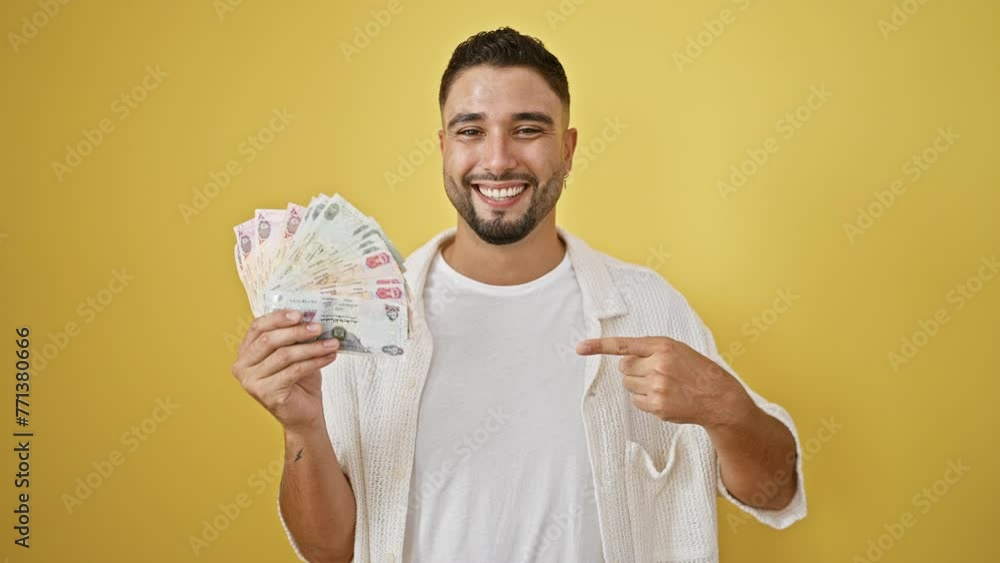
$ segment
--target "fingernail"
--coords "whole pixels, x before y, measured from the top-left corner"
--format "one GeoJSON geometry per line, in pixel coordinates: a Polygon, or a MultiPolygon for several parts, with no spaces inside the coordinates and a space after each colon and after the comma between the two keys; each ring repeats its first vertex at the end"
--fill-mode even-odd
{"type": "Polygon", "coordinates": [[[307,330],[310,332],[319,332],[321,329],[321,325],[318,323],[311,323],[307,326],[307,330]]]}
{"type": "Polygon", "coordinates": [[[297,321],[299,318],[300,313],[297,311],[291,311],[287,313],[286,314],[286,318],[291,321],[297,321]]]}
{"type": "Polygon", "coordinates": [[[332,348],[339,347],[340,343],[341,342],[337,339],[336,338],[332,338],[325,340],[323,343],[324,347],[328,348],[332,348]]]}

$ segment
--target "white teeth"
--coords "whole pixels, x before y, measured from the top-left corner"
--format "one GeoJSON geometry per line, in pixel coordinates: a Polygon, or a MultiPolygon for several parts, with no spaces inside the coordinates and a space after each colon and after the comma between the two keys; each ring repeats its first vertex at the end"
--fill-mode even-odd
{"type": "Polygon", "coordinates": [[[493,189],[479,186],[479,191],[484,195],[492,199],[505,199],[516,196],[526,189],[526,185],[520,185],[522,186],[499,189],[493,189]]]}

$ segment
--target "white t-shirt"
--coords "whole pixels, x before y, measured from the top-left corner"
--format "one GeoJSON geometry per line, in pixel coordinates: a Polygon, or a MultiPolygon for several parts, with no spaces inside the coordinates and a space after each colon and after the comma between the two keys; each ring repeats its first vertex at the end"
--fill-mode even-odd
{"type": "Polygon", "coordinates": [[[581,415],[585,358],[569,352],[584,330],[580,290],[568,255],[555,269],[528,283],[512,286],[492,286],[467,278],[451,268],[438,252],[429,270],[424,292],[427,322],[434,342],[431,365],[420,400],[414,464],[406,525],[403,561],[407,563],[510,563],[603,562],[592,475],[581,415]]]}

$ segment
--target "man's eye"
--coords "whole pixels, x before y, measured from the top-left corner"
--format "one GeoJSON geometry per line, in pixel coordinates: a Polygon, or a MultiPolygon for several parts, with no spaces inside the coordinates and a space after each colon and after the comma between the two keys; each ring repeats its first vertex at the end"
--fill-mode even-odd
{"type": "Polygon", "coordinates": [[[472,136],[480,134],[481,133],[477,130],[471,129],[468,129],[457,132],[459,136],[472,136]]]}
{"type": "Polygon", "coordinates": [[[521,128],[516,131],[521,134],[529,134],[527,135],[539,133],[542,131],[540,129],[534,128],[521,128]]]}

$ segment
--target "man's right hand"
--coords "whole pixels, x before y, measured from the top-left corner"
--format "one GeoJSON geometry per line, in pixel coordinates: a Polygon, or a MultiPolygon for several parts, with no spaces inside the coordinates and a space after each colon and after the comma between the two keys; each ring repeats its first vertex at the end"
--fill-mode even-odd
{"type": "Polygon", "coordinates": [[[322,331],[319,323],[300,323],[302,315],[299,311],[281,310],[257,317],[251,325],[241,345],[232,371],[245,390],[275,416],[287,430],[324,428],[321,388],[321,368],[335,361],[340,341],[334,338],[307,343],[300,343],[316,337],[322,331]]]}

